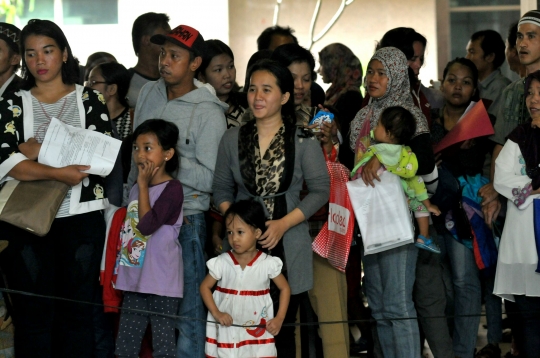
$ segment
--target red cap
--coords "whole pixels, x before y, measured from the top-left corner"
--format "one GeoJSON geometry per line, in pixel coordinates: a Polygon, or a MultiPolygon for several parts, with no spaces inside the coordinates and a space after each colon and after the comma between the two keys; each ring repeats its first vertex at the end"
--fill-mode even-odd
{"type": "Polygon", "coordinates": [[[151,37],[150,41],[155,44],[162,45],[167,41],[170,41],[172,43],[194,52],[196,56],[203,56],[205,48],[205,43],[203,38],[201,34],[195,29],[189,26],[185,25],[180,25],[175,28],[165,35],[158,34],[151,37]]]}

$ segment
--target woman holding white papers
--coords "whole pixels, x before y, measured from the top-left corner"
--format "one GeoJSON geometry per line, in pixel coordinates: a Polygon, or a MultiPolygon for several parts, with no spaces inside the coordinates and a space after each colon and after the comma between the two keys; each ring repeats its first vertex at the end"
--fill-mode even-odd
{"type": "MultiPolygon", "coordinates": [[[[108,204],[104,190],[103,178],[85,173],[89,166],[77,165],[55,168],[37,162],[38,153],[49,124],[54,117],[67,124],[110,134],[111,126],[105,101],[99,92],[76,85],[78,78],[78,66],[65,36],[57,25],[48,20],[30,20],[21,33],[22,69],[26,83],[19,92],[4,94],[0,108],[0,177],[3,182],[9,177],[22,181],[55,180],[79,189],[77,194],[71,189],[61,205],[48,234],[41,238],[4,222],[0,222],[1,238],[9,240],[9,248],[3,252],[0,263],[11,288],[36,294],[66,298],[78,301],[92,301],[98,280],[100,260],[104,241],[105,223],[101,212],[108,204]]],[[[19,357],[89,357],[93,356],[94,338],[92,319],[93,305],[75,303],[22,295],[12,295],[14,311],[13,319],[17,329],[15,335],[15,354],[19,357]]]]}
{"type": "MultiPolygon", "coordinates": [[[[374,254],[366,255],[364,261],[366,292],[373,316],[377,320],[377,330],[384,357],[413,357],[420,356],[420,341],[417,320],[402,319],[417,316],[412,299],[413,286],[415,279],[416,260],[418,251],[411,240],[409,244],[374,254]]],[[[370,97],[370,103],[359,111],[352,123],[350,137],[351,149],[355,150],[356,158],[360,158],[369,145],[369,131],[375,128],[384,109],[393,106],[400,106],[412,113],[416,121],[416,131],[408,144],[417,156],[418,162],[418,174],[427,174],[433,172],[435,164],[431,147],[428,127],[426,119],[422,113],[413,103],[408,76],[408,62],[404,53],[393,47],[386,47],[377,51],[369,62],[365,83],[370,97]]],[[[375,155],[363,168],[362,178],[367,185],[376,186],[379,180],[377,172],[382,165],[375,155]]]]}
{"type": "Polygon", "coordinates": [[[515,325],[519,332],[513,332],[514,337],[523,337],[523,343],[520,350],[520,356],[529,357],[537,357],[540,350],[540,267],[539,263],[540,241],[539,237],[540,209],[538,202],[540,191],[540,90],[540,70],[527,76],[525,86],[526,104],[532,119],[519,126],[509,135],[506,143],[496,160],[494,186],[497,191],[508,199],[507,217],[502,235],[496,273],[494,294],[516,303],[520,325],[515,325]]]}

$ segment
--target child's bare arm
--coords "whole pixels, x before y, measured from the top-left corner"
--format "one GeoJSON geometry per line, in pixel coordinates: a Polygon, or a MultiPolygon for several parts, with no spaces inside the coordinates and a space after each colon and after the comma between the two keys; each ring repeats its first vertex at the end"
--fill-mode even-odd
{"type": "Polygon", "coordinates": [[[213,299],[211,290],[217,281],[212,276],[208,274],[205,278],[201,284],[200,289],[201,296],[203,300],[209,311],[216,320],[222,325],[227,326],[231,326],[233,322],[232,318],[229,314],[221,312],[216,305],[213,299]]]}
{"type": "Polygon", "coordinates": [[[287,281],[282,273],[275,278],[274,277],[273,281],[276,285],[280,291],[279,304],[279,309],[277,313],[274,318],[267,322],[266,328],[268,332],[275,336],[279,333],[285,317],[289,303],[290,297],[290,288],[287,281]]]}
{"type": "Polygon", "coordinates": [[[422,201],[423,204],[430,213],[432,213],[437,216],[441,214],[439,207],[431,203],[429,199],[427,199],[422,201]]]}

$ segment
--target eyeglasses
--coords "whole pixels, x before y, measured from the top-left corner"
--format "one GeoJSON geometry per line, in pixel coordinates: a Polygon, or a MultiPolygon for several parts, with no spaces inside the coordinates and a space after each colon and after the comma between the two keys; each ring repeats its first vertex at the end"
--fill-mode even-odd
{"type": "Polygon", "coordinates": [[[105,81],[97,81],[93,80],[91,81],[89,80],[85,82],[85,86],[92,88],[93,87],[97,84],[109,84],[105,81]]]}

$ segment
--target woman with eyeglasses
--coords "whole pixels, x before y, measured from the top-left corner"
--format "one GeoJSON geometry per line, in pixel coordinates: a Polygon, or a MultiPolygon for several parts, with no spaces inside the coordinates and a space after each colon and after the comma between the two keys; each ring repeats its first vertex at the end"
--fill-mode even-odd
{"type": "Polygon", "coordinates": [[[122,140],[132,133],[132,121],[130,115],[129,107],[126,96],[128,91],[131,77],[127,69],[121,64],[114,62],[110,62],[97,65],[90,72],[86,86],[98,91],[102,94],[108,109],[112,123],[118,134],[118,138],[122,140]]]}

